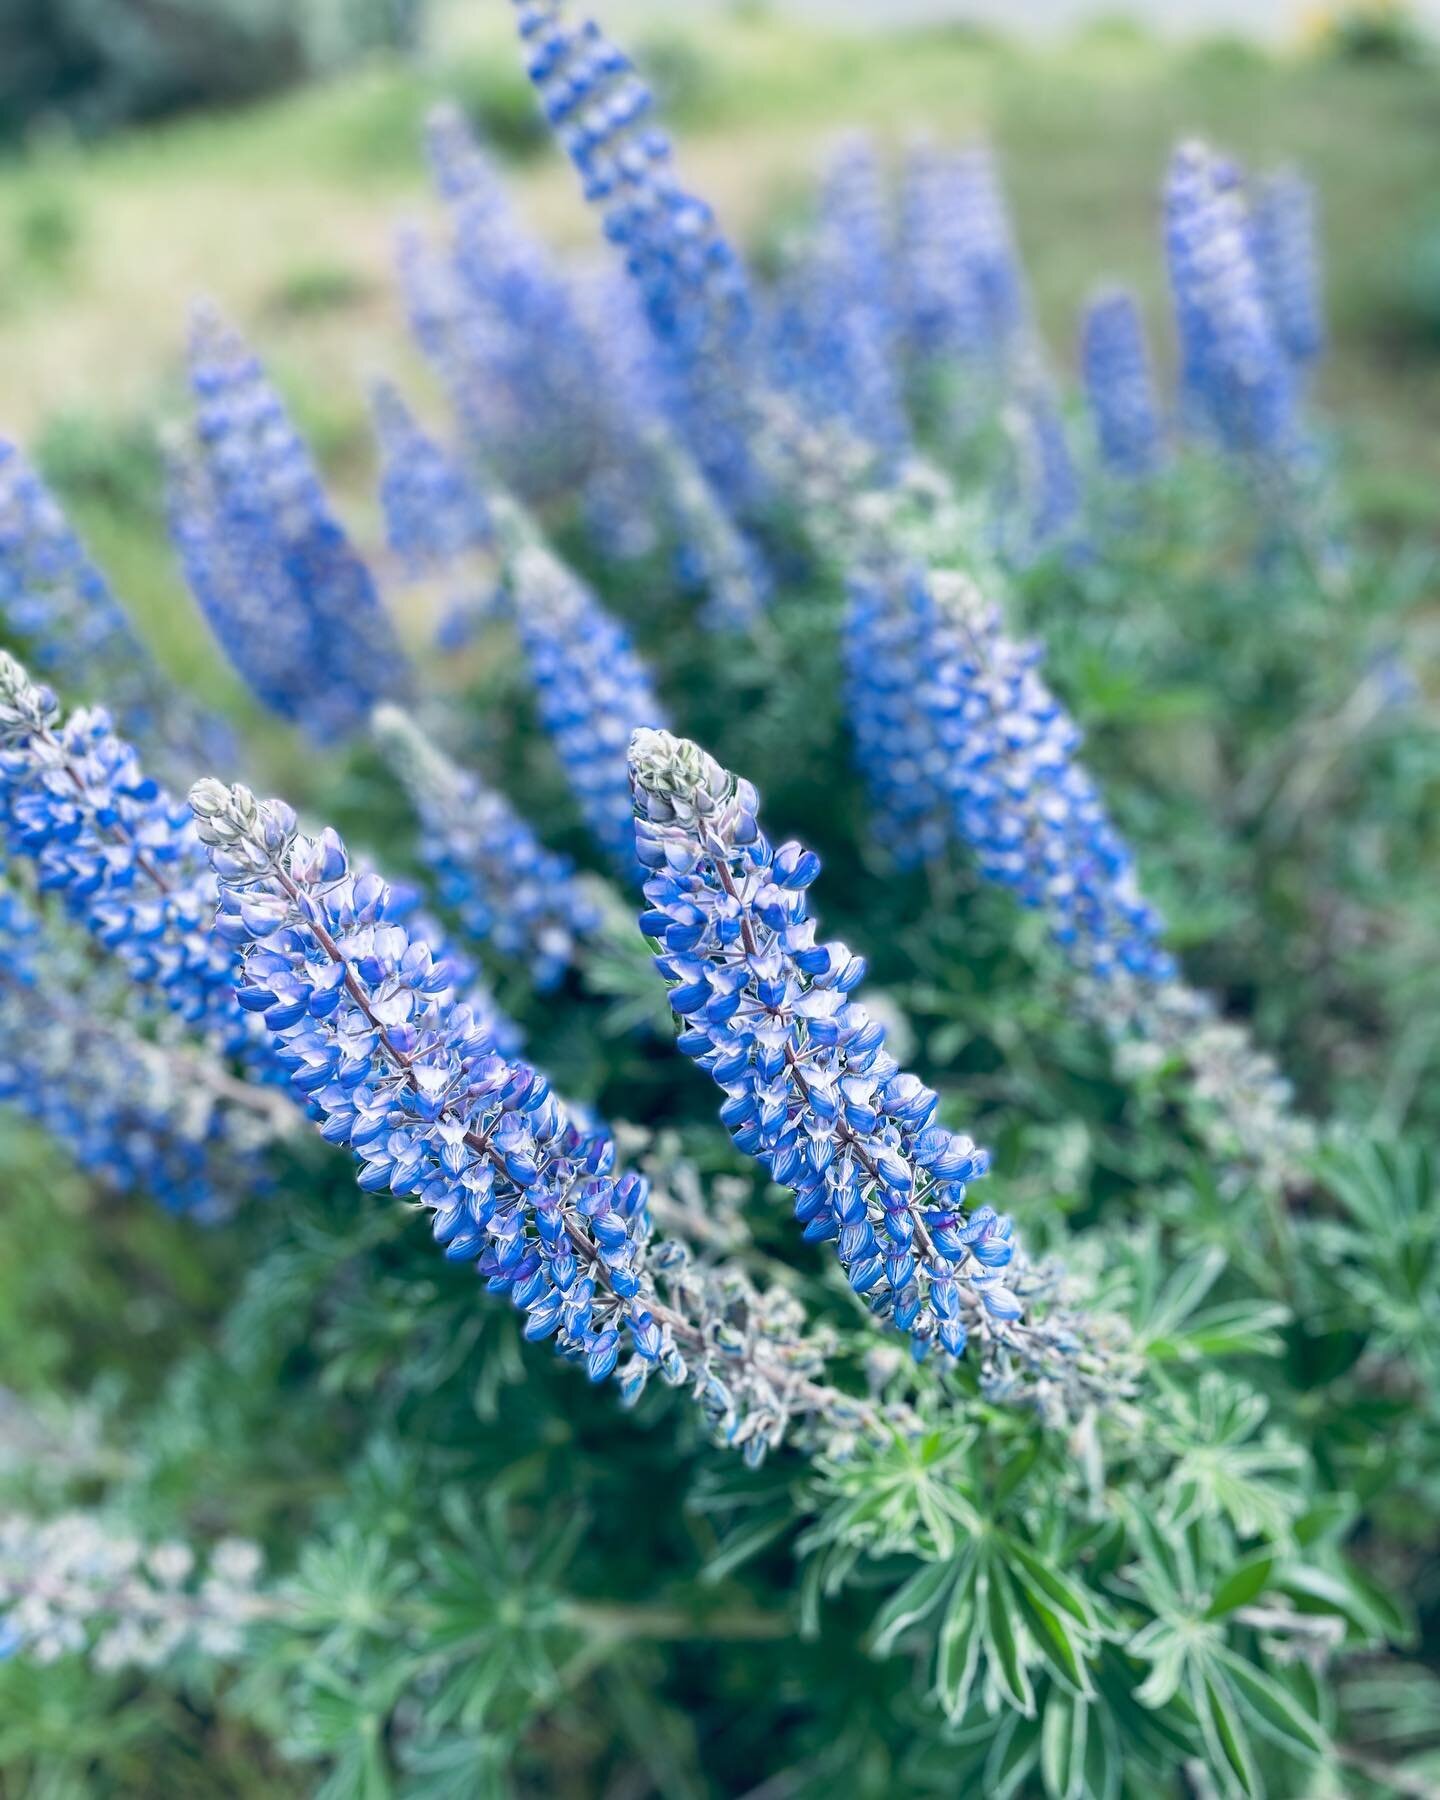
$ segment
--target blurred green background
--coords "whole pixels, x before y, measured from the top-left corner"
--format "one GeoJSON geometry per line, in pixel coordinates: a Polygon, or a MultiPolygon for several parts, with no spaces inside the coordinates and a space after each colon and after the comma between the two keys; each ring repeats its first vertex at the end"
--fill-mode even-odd
{"type": "MultiPolygon", "coordinates": [[[[253,338],[317,443],[352,525],[375,539],[363,384],[373,373],[396,371],[423,398],[389,269],[395,220],[429,204],[419,145],[420,116],[438,94],[456,95],[507,161],[525,212],[559,243],[598,255],[602,248],[536,115],[503,0],[316,0],[300,8],[259,0],[14,0],[0,33],[6,88],[0,95],[0,427],[36,455],[170,668],[212,686],[223,680],[166,556],[158,515],[157,428],[180,407],[180,359],[189,300],[209,295],[253,338]]],[[[1396,534],[1440,528],[1440,78],[1417,25],[1388,5],[1319,16],[1300,32],[1280,10],[1254,9],[1268,37],[1178,35],[1119,20],[1011,36],[963,22],[866,30],[856,9],[832,9],[846,24],[819,24],[805,8],[613,6],[663,97],[693,179],[761,258],[805,204],[810,176],[832,130],[859,123],[894,143],[922,129],[952,139],[985,130],[997,144],[1042,317],[1057,362],[1072,366],[1076,310],[1095,281],[1119,277],[1141,290],[1164,348],[1157,188],[1176,135],[1197,131],[1258,166],[1293,158],[1320,188],[1332,345],[1319,398],[1356,471],[1353,500],[1371,525],[1396,534]]]]}

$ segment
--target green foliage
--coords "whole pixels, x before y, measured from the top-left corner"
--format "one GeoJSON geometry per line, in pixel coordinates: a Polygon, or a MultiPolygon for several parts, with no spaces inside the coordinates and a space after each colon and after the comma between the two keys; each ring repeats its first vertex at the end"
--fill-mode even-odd
{"type": "Polygon", "coordinates": [[[83,410],[56,412],[48,422],[36,445],[36,458],[47,480],[84,504],[136,518],[155,528],[160,523],[161,461],[154,422],[139,416],[107,421],[83,410]]]}
{"type": "Polygon", "coordinates": [[[117,0],[19,0],[0,29],[0,139],[18,138],[33,122],[62,117],[91,132],[200,105],[236,102],[292,83],[361,50],[411,41],[419,11],[418,0],[308,0],[299,5],[273,0],[172,0],[148,10],[117,0]]]}
{"type": "MultiPolygon", "coordinates": [[[[1209,1164],[1170,1068],[1125,1079],[1070,1005],[1036,930],[964,873],[898,880],[871,855],[857,785],[834,761],[839,591],[822,569],[788,581],[766,642],[746,656],[702,648],[662,568],[592,572],[635,629],[688,729],[761,784],[774,834],[803,833],[827,860],[816,899],[828,929],[872,957],[875,984],[904,1010],[945,1111],[996,1147],[995,1181],[1029,1241],[1074,1260],[1095,1308],[1128,1322],[1138,1365],[1133,1391],[1062,1427],[982,1400],[964,1368],[928,1397],[924,1434],[811,1465],[793,1453],[752,1474],[702,1443],[686,1396],[651,1391],[633,1416],[521,1341],[511,1313],[439,1256],[418,1218],[358,1193],[343,1161],[310,1144],[283,1153],[273,1191],[208,1232],[87,1186],[54,1149],[4,1120],[0,1251],[0,1495],[19,1509],[91,1508],[146,1536],[253,1537],[266,1551],[266,1606],[239,1658],[108,1676],[81,1657],[0,1664],[0,1770],[16,1794],[506,1797],[1012,1795],[1018,1800],[1179,1800],[1202,1777],[1214,1794],[1391,1796],[1440,1779],[1436,1710],[1440,1201],[1429,1150],[1440,1122],[1439,767],[1424,623],[1433,557],[1265,540],[1224,474],[1193,462],[1111,522],[1093,559],[1032,570],[1023,604],[1192,971],[1278,1055],[1314,1114],[1342,1122],[1286,1209],[1209,1164]],[[1417,679],[1403,705],[1366,680],[1399,660],[1417,679]]],[[[785,1205],[742,1170],[714,1125],[713,1095],[670,1055],[640,943],[619,926],[582,990],[537,1003],[506,968],[492,969],[538,1063],[608,1116],[675,1132],[707,1177],[739,1184],[755,1244],[835,1331],[848,1384],[917,1396],[824,1261],[797,1246],[785,1205]]],[[[523,804],[549,842],[585,854],[584,840],[505,656],[486,643],[443,677],[474,757],[523,804]]],[[[153,526],[157,481],[147,428],[63,415],[40,444],[45,471],[106,530],[153,526]]],[[[402,872],[416,866],[399,788],[366,752],[288,770],[290,792],[402,872]]],[[[1009,52],[935,35],[938,82],[986,80],[1065,202],[1049,109],[1093,106],[1114,65],[1036,98],[1009,52]]],[[[346,172],[383,166],[413,127],[419,88],[401,85],[329,118],[327,151],[346,172]]],[[[289,384],[332,472],[365,477],[360,405],[313,370],[297,335],[289,384]]],[[[348,276],[321,259],[263,288],[297,332],[343,324],[348,276]]],[[[1252,105],[1273,78],[1259,56],[1212,51],[1184,67],[1206,110],[1252,105]]],[[[524,84],[477,62],[465,102],[512,149],[537,141],[524,84]]],[[[756,102],[818,104],[806,68],[766,55],[756,102]]],[[[688,102],[723,123],[745,83],[729,72],[688,102]]],[[[35,266],[73,254],[45,224],[19,229],[35,266]]],[[[1330,74],[1303,71],[1303,105],[1331,129],[1330,74]]],[[[1145,55],[1134,43],[1101,40],[1096,58],[1145,55]]],[[[289,753],[275,737],[252,746],[269,767],[289,753]]]]}
{"type": "Polygon", "coordinates": [[[1409,62],[1423,60],[1428,49],[1423,28],[1406,0],[1352,0],[1338,8],[1326,31],[1327,45],[1337,57],[1362,62],[1409,62]]]}
{"type": "Polygon", "coordinates": [[[337,264],[313,262],[293,268],[267,299],[267,310],[282,319],[338,312],[362,304],[370,292],[367,282],[353,270],[337,264]]]}

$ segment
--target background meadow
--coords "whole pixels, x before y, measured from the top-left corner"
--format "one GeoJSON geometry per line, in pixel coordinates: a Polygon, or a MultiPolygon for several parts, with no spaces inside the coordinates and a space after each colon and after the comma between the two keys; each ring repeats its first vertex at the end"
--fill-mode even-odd
{"type": "MultiPolygon", "coordinates": [[[[820,852],[814,914],[870,964],[865,996],[899,1062],[939,1092],[939,1117],[993,1152],[980,1199],[1013,1218],[1038,1321],[1075,1334],[1077,1378],[979,1371],[985,1314],[965,1361],[911,1366],[825,1244],[801,1243],[784,1196],[717,1124],[714,1085],[679,1054],[630,879],[588,827],[523,653],[525,524],[497,528],[495,594],[449,631],[450,573],[416,566],[386,512],[371,390],[390,381],[440,443],[458,441],[451,394],[415,341],[395,268],[396,225],[447,228],[426,160],[426,119],[453,102],[497,170],[522,225],[587,282],[608,251],[527,80],[508,7],[452,3],[331,38],[273,92],[209,92],[200,106],[60,89],[39,108],[0,91],[0,424],[55,494],[165,677],[233,731],[227,751],[183,768],[280,796],[439,909],[557,1090],[615,1125],[621,1156],[652,1179],[659,1227],[777,1294],[776,1342],[801,1303],[838,1399],[795,1415],[759,1466],[717,1443],[716,1407],[651,1383],[633,1413],[537,1343],[405,1204],[356,1186],[351,1158],[301,1132],[226,1171],[200,1221],[138,1182],[84,1173],[78,1133],[33,1122],[48,1070],[27,1058],[25,993],[7,1015],[0,1163],[0,1790],[17,1795],[640,1796],[1389,1796],[1439,1793],[1440,1205],[1430,1150],[1440,1113],[1436,548],[1440,548],[1440,90],[1429,44],[1388,7],[1325,19],[1304,39],[1164,38],[1119,19],[1036,39],[954,22],[851,30],[761,6],[601,12],[654,89],[688,189],[706,196],[766,295],[817,280],[812,230],[840,133],[865,131],[893,179],[915,137],[992,144],[1028,289],[1024,379],[1037,343],[1076,469],[1063,529],[1037,529],[1046,486],[1004,358],[952,392],[950,369],[910,379],[915,441],[959,505],[924,534],[894,501],[894,543],[995,585],[1013,632],[1031,636],[1192,990],[1282,1072],[1293,1099],[1245,1063],[1236,1124],[1181,1049],[1146,1056],[1054,950],[1046,924],[951,842],[921,858],[894,827],[911,797],[864,753],[878,700],[853,607],[873,555],[853,507],[790,471],[794,486],[747,517],[771,584],[761,620],[715,626],[713,540],[620,547],[622,515],[561,478],[525,490],[531,518],[633,640],[673,726],[758,788],[765,833],[820,852]],[[331,733],[275,716],[218,649],[168,536],[166,466],[193,420],[186,320],[207,299],[262,359],[416,668],[407,703],[427,737],[507,799],[544,844],[611,887],[544,979],[440,867],[404,722],[331,733]],[[1179,363],[1160,200],[1172,149],[1194,136],[1257,172],[1293,164],[1316,191],[1326,337],[1284,452],[1174,430],[1179,363]],[[1081,313],[1099,283],[1137,293],[1167,418],[1164,459],[1139,483],[1105,467],[1081,378],[1081,313]],[[75,1584],[37,1603],[26,1582],[52,1566],[75,1584]],[[889,1422],[876,1440],[841,1399],[889,1422]]],[[[59,700],[118,704],[120,668],[101,653],[59,700]]],[[[472,438],[470,472],[490,496],[525,483],[472,438]]],[[[823,383],[801,372],[796,412],[825,425],[823,383]]],[[[34,898],[13,834],[4,891],[34,898]]],[[[0,646],[33,655],[10,615],[0,646]]]]}

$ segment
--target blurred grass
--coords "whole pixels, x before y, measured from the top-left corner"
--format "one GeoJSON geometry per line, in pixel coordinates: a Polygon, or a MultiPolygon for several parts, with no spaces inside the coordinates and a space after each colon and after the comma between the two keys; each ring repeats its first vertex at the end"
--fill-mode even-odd
{"type": "MultiPolygon", "coordinates": [[[[740,9],[646,28],[638,48],[667,102],[689,177],[753,245],[799,207],[828,134],[857,123],[898,144],[917,130],[957,138],[985,129],[998,144],[1042,318],[1058,361],[1072,363],[1075,313],[1093,283],[1118,277],[1139,287],[1167,352],[1157,194],[1165,159],[1177,135],[1199,131],[1259,166],[1295,159],[1320,186],[1333,343],[1319,394],[1360,470],[1359,500],[1379,525],[1435,532],[1440,513],[1440,86],[1424,64],[1272,56],[1237,41],[1166,47],[1121,24],[1038,49],[959,27],[855,37],[740,9]]],[[[512,161],[517,200],[539,229],[565,247],[601,254],[597,234],[536,117],[501,8],[464,7],[443,49],[423,64],[384,63],[243,112],[199,117],[86,148],[51,142],[0,168],[0,428],[35,448],[167,663],[191,676],[210,653],[164,553],[149,443],[158,422],[183,408],[180,362],[188,300],[209,294],[254,338],[316,440],[361,535],[374,529],[363,403],[368,376],[395,372],[424,399],[430,393],[407,342],[388,263],[395,218],[429,207],[418,134],[425,107],[440,94],[456,94],[512,161]]]]}

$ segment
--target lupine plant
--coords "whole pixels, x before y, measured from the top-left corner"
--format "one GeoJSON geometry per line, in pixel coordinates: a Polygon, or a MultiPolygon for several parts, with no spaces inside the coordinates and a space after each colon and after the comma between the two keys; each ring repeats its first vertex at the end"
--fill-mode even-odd
{"type": "Polygon", "coordinates": [[[587,585],[540,541],[522,541],[508,562],[512,602],[541,721],[563,766],[585,824],[612,867],[624,879],[633,879],[635,870],[629,795],[622,759],[631,734],[638,726],[662,724],[665,715],[648,671],[634,649],[627,629],[606,610],[587,585]]]}
{"type": "Polygon", "coordinates": [[[106,701],[119,710],[131,732],[179,768],[193,769],[197,762],[233,753],[233,744],[220,721],[167,681],[54,496],[17,446],[0,440],[0,614],[9,640],[25,651],[37,668],[78,695],[91,694],[97,669],[104,671],[106,701]]]}
{"type": "Polygon", "coordinates": [[[278,394],[243,341],[209,309],[201,307],[192,322],[190,371],[195,404],[194,443],[177,468],[172,489],[172,528],[186,577],[222,648],[262,702],[324,740],[355,732],[379,699],[405,692],[406,665],[367,566],[354,550],[330,505],[317,471],[278,394]]]}
{"type": "Polygon", "coordinates": [[[1132,294],[1118,288],[1096,296],[1085,311],[1082,329],[1082,372],[1094,425],[1099,457],[1104,469],[1123,480],[1140,480],[1154,472],[1160,451],[1161,422],[1139,306],[1132,294]]]}
{"type": "Polygon", "coordinates": [[[1283,325],[1266,300],[1267,275],[1256,254],[1261,235],[1251,223],[1238,170],[1202,145],[1189,142],[1175,151],[1164,194],[1166,243],[1182,362],[1182,398],[1196,425],[1214,436],[1227,450],[1280,464],[1296,450],[1298,424],[1294,370],[1282,340],[1283,325]]]}
{"type": "Polygon", "coordinates": [[[445,585],[443,610],[435,631],[441,647],[453,650],[466,642],[502,601],[494,523],[484,490],[455,455],[422,428],[394,385],[381,382],[371,395],[380,465],[379,488],[388,544],[407,582],[433,579],[445,585]]]}
{"type": "Polygon", "coordinates": [[[0,1229],[0,1401],[0,1757],[24,1791],[387,1794],[985,1794],[1008,1800],[1411,1795],[1430,1791],[1434,1597],[1425,1574],[1439,1489],[1434,1161],[1397,1128],[1437,1123],[1423,994],[1434,974],[1435,742],[1394,571],[1319,569],[1308,376],[1324,342],[1310,192],[1183,144],[1163,195],[1179,394],[1161,392],[1137,301],[1102,288],[1079,329],[1082,417],[1042,345],[991,148],[844,140],[771,280],[758,275],[682,176],[640,69],[560,0],[518,0],[524,66],[618,261],[597,281],[546,248],[456,108],[432,116],[426,142],[446,224],[401,232],[402,299],[438,393],[372,387],[383,548],[346,529],[276,384],[213,310],[194,317],[191,424],[168,436],[172,542],[194,599],[257,701],[307,737],[288,805],[244,786],[286,751],[189,735],[105,580],[19,452],[0,452],[0,893],[0,1089],[8,1188],[0,1229]]]}
{"type": "Polygon", "coordinates": [[[15,659],[0,651],[0,797],[7,851],[33,863],[41,890],[59,895],[73,918],[118,959],[138,986],[159,1005],[231,1048],[245,1042],[229,998],[230,954],[208,931],[214,886],[186,810],[141,769],[134,747],[115,733],[109,715],[96,707],[62,717],[55,693],[36,684],[15,659]]]}
{"type": "Polygon", "coordinates": [[[376,710],[375,729],[380,746],[407,787],[424,832],[419,850],[436,883],[437,899],[458,917],[470,942],[493,941],[499,954],[524,961],[537,988],[550,989],[576,960],[579,942],[599,928],[600,914],[567,859],[547,850],[504,798],[450,760],[404,712],[390,705],[376,710]]]}
{"type": "Polygon", "coordinates": [[[5,1049],[0,1065],[0,1095],[68,1147],[77,1164],[112,1189],[148,1191],[169,1209],[216,1218],[265,1184],[265,1169],[258,1153],[292,1123],[267,1091],[238,1081],[204,1047],[146,1037],[125,1017],[124,995],[88,964],[79,948],[49,930],[18,890],[0,886],[0,1011],[5,1049]]]}

